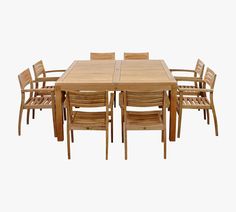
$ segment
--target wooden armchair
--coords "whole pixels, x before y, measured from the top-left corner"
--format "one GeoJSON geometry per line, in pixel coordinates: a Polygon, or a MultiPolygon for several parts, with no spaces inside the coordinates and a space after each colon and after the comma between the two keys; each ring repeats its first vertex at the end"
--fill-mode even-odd
{"type": "Polygon", "coordinates": [[[218,135],[218,126],[216,113],[214,104],[213,100],[214,84],[215,86],[216,74],[209,68],[207,68],[206,73],[203,80],[198,78],[193,77],[188,79],[188,80],[196,83],[198,82],[202,83],[203,87],[204,88],[178,88],[179,94],[177,107],[177,111],[179,115],[178,124],[178,137],[180,137],[181,126],[182,116],[182,110],[185,109],[202,109],[207,112],[207,121],[208,125],[210,123],[209,114],[209,110],[212,110],[214,120],[215,128],[215,133],[217,137],[218,135]],[[194,97],[188,94],[192,92],[195,92],[203,94],[199,96],[194,97]],[[209,88],[205,88],[208,84],[209,88]],[[208,99],[207,94],[209,94],[209,98],[208,99]]]}
{"type": "Polygon", "coordinates": [[[166,91],[161,91],[141,92],[125,91],[122,93],[120,93],[120,101],[122,102],[121,106],[124,107],[121,109],[122,113],[121,121],[122,123],[122,141],[124,141],[125,149],[125,161],[128,157],[127,148],[127,130],[162,130],[162,141],[164,144],[164,159],[166,159],[166,100],[167,94],[166,96],[166,91]],[[127,107],[152,107],[154,106],[161,107],[161,109],[149,111],[137,111],[127,110],[127,107]]]}
{"type": "MultiPolygon", "coordinates": [[[[67,147],[68,159],[72,158],[71,157],[70,144],[70,130],[71,132],[72,143],[74,139],[73,130],[102,130],[106,131],[106,161],[108,158],[108,136],[109,120],[112,125],[112,131],[113,129],[113,94],[111,94],[111,100],[108,104],[108,91],[101,92],[89,91],[90,92],[82,91],[69,91],[66,93],[67,109],[67,147]],[[92,108],[105,107],[105,111],[97,112],[88,112],[77,110],[83,108],[92,108]],[[109,114],[111,115],[111,119],[109,119],[109,114]]],[[[111,132],[111,133],[113,137],[113,132],[111,132]]]]}
{"type": "Polygon", "coordinates": [[[53,122],[54,130],[54,136],[56,136],[55,119],[55,110],[54,89],[49,88],[46,90],[35,88],[34,84],[36,84],[34,80],[33,82],[32,79],[29,68],[24,71],[18,75],[18,77],[21,89],[21,103],[19,112],[18,129],[18,135],[21,135],[21,123],[23,110],[26,109],[27,111],[27,124],[29,124],[29,117],[30,109],[41,109],[43,108],[52,109],[53,122]],[[41,94],[40,96],[36,96],[35,93],[40,93],[42,92],[42,90],[45,95],[41,94]],[[29,96],[26,100],[26,93],[29,93],[29,96]],[[29,88],[26,89],[27,85],[29,88]]]}
{"type": "MultiPolygon", "coordinates": [[[[90,60],[115,60],[115,52],[99,53],[91,52],[90,55],[90,60]]],[[[116,91],[113,92],[114,96],[113,94],[114,100],[114,107],[116,107],[116,91]]]]}
{"type": "MultiPolygon", "coordinates": [[[[54,87],[55,82],[60,78],[58,76],[54,77],[56,76],[51,77],[47,76],[47,74],[56,73],[63,73],[66,71],[64,70],[45,70],[44,65],[42,60],[39,61],[33,65],[33,69],[35,78],[36,88],[39,88],[43,90],[40,92],[35,92],[35,96],[47,93],[47,90],[55,89],[55,85],[54,87]],[[47,84],[50,83],[50,85],[47,84]]],[[[35,111],[33,108],[32,118],[34,119],[35,117],[35,111]]],[[[65,108],[64,111],[64,118],[66,119],[65,113],[66,115],[65,108]]]]}
{"type": "MultiPolygon", "coordinates": [[[[193,77],[197,78],[202,79],[205,65],[200,59],[198,59],[196,65],[195,70],[181,69],[170,69],[170,70],[173,74],[174,72],[179,73],[185,73],[192,74],[192,76],[184,76],[176,75],[175,78],[178,82],[180,81],[182,82],[180,83],[185,82],[184,84],[178,85],[178,88],[200,88],[202,87],[202,83],[200,82],[193,82],[193,84],[191,85],[185,83],[190,81],[187,80],[192,77],[193,77]]],[[[195,91],[191,92],[189,90],[189,95],[198,95],[200,94],[195,91]]]]}
{"type": "Polygon", "coordinates": [[[124,60],[148,60],[149,58],[149,54],[148,52],[138,53],[129,53],[125,52],[124,55],[124,60]]]}

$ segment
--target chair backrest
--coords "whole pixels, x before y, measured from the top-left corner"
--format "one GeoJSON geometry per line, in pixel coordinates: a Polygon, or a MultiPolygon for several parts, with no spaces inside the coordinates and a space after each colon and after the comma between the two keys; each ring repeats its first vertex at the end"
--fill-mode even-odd
{"type": "Polygon", "coordinates": [[[149,58],[149,54],[148,52],[136,53],[129,53],[125,52],[124,55],[124,60],[148,60],[149,58]]]}
{"type": "Polygon", "coordinates": [[[213,71],[209,68],[207,68],[204,78],[204,81],[209,85],[211,89],[215,89],[214,88],[216,77],[216,75],[214,71],[213,71]]]}
{"type": "Polygon", "coordinates": [[[125,106],[140,107],[146,107],[159,106],[163,106],[165,97],[165,92],[163,91],[157,91],[143,92],[125,91],[124,92],[124,102],[125,106]]]}
{"type": "Polygon", "coordinates": [[[195,71],[196,74],[195,75],[196,78],[198,74],[198,77],[202,78],[203,76],[204,69],[205,65],[200,59],[198,59],[196,64],[195,71]]]}
{"type": "Polygon", "coordinates": [[[68,91],[66,95],[68,105],[70,106],[68,107],[102,107],[107,106],[108,96],[108,92],[104,91],[99,92],[95,91],[68,91]]]}
{"type": "Polygon", "coordinates": [[[103,53],[97,53],[91,52],[90,55],[90,59],[93,60],[115,60],[115,52],[103,53]]]}
{"type": "Polygon", "coordinates": [[[41,60],[39,61],[33,65],[34,75],[35,75],[35,79],[38,79],[40,75],[43,75],[43,77],[46,77],[45,69],[43,63],[43,61],[41,60]]]}
{"type": "Polygon", "coordinates": [[[33,86],[32,79],[29,68],[25,70],[18,75],[18,77],[21,89],[23,90],[26,86],[30,84],[30,87],[32,90],[33,86]]]}

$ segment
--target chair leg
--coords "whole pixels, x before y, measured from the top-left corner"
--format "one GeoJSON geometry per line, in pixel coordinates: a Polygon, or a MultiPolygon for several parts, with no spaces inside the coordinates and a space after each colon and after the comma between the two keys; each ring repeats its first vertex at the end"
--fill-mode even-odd
{"type": "Polygon", "coordinates": [[[180,138],[181,127],[182,117],[182,109],[180,106],[179,111],[178,124],[178,133],[177,137],[180,138]]]}
{"type": "Polygon", "coordinates": [[[64,115],[64,119],[66,122],[66,108],[63,108],[64,115]]]}
{"type": "Polygon", "coordinates": [[[203,109],[204,120],[206,120],[206,111],[207,110],[203,109]]]}
{"type": "Polygon", "coordinates": [[[206,110],[207,116],[207,123],[209,126],[210,122],[209,109],[206,110]]]}
{"type": "Polygon", "coordinates": [[[111,121],[111,143],[113,143],[113,112],[112,110],[111,121]]]}
{"type": "Polygon", "coordinates": [[[71,142],[74,143],[74,132],[75,131],[71,130],[71,142]]]}
{"type": "MultiPolygon", "coordinates": [[[[107,134],[109,134],[108,127],[106,129],[106,160],[108,160],[108,147],[109,143],[108,140],[109,135],[107,134]]],[[[108,125],[107,124],[107,126],[108,126],[108,125]]]]}
{"type": "Polygon", "coordinates": [[[23,107],[20,107],[19,113],[18,126],[18,134],[20,137],[21,133],[21,124],[23,109],[23,107]]]}
{"type": "Polygon", "coordinates": [[[33,109],[32,112],[32,119],[35,119],[35,109],[33,109]]]}
{"type": "Polygon", "coordinates": [[[114,91],[114,106],[116,109],[116,91],[114,91]]]}
{"type": "Polygon", "coordinates": [[[30,109],[27,109],[27,126],[29,123],[29,119],[30,113],[30,109]]]}
{"type": "Polygon", "coordinates": [[[129,159],[128,158],[128,154],[127,145],[127,130],[125,124],[123,125],[124,127],[124,140],[125,154],[125,160],[129,159]]]}
{"type": "Polygon", "coordinates": [[[214,120],[215,128],[215,135],[218,136],[218,125],[216,113],[214,106],[213,105],[212,110],[214,120]]]}
{"type": "Polygon", "coordinates": [[[166,130],[162,130],[162,142],[164,142],[164,159],[166,159],[167,155],[167,148],[166,135],[166,130]]]}
{"type": "Polygon", "coordinates": [[[68,127],[67,128],[67,151],[68,159],[71,159],[71,155],[70,144],[70,132],[68,131],[70,131],[68,127]]]}
{"type": "Polygon", "coordinates": [[[121,129],[122,133],[121,131],[122,135],[122,143],[124,143],[124,123],[123,125],[124,119],[123,114],[123,110],[121,107],[121,129]]]}

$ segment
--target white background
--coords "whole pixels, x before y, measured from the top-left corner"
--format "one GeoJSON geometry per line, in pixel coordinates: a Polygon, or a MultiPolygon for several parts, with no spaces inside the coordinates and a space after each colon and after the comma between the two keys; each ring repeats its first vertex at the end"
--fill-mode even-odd
{"type": "Polygon", "coordinates": [[[84,211],[228,211],[236,211],[235,199],[236,183],[235,162],[236,157],[235,130],[235,99],[234,84],[236,75],[235,68],[236,31],[235,26],[236,15],[235,10],[235,1],[192,1],[188,0],[172,1],[168,0],[162,1],[153,0],[137,1],[120,0],[80,1],[25,1],[0,0],[0,31],[1,105],[0,172],[0,211],[84,211]],[[76,59],[89,59],[89,51],[115,51],[118,59],[122,59],[123,51],[149,51],[151,59],[164,59],[170,68],[194,68],[197,58],[200,58],[217,73],[215,89],[215,102],[219,125],[219,137],[215,137],[212,115],[210,127],[204,122],[202,111],[183,111],[182,137],[175,142],[168,142],[168,159],[163,161],[163,149],[160,140],[160,132],[128,132],[129,158],[128,162],[123,160],[124,150],[120,138],[120,111],[117,107],[115,114],[115,142],[110,145],[109,160],[105,162],[105,136],[103,132],[76,132],[75,137],[76,142],[72,146],[72,161],[66,160],[66,142],[57,143],[53,135],[50,110],[37,111],[35,120],[30,119],[30,125],[26,125],[25,112],[22,124],[22,136],[18,138],[17,131],[18,111],[20,103],[20,90],[17,75],[24,70],[42,58],[47,69],[66,68],[76,59]]]}

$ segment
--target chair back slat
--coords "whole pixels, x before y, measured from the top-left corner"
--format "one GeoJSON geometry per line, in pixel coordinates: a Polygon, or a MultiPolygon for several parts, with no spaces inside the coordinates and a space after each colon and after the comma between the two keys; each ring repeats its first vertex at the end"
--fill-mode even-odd
{"type": "Polygon", "coordinates": [[[41,59],[40,61],[39,61],[33,65],[33,67],[35,78],[36,79],[41,75],[43,75],[43,77],[46,77],[45,69],[43,63],[41,59]]]}
{"type": "Polygon", "coordinates": [[[90,59],[93,60],[115,60],[115,52],[103,53],[97,53],[91,52],[90,55],[90,59]]]}
{"type": "Polygon", "coordinates": [[[207,68],[206,73],[204,77],[204,81],[209,85],[211,89],[213,89],[215,84],[216,76],[215,72],[214,72],[209,68],[207,68]]]}
{"type": "Polygon", "coordinates": [[[30,88],[31,88],[33,87],[31,73],[30,75],[30,71],[31,70],[27,69],[25,70],[18,75],[18,77],[21,89],[23,89],[29,84],[30,84],[30,88]]]}
{"type": "Polygon", "coordinates": [[[139,92],[127,91],[125,92],[126,98],[126,104],[127,106],[138,107],[147,107],[158,106],[162,106],[163,104],[163,91],[147,92],[139,92]]]}
{"type": "Polygon", "coordinates": [[[82,91],[74,92],[71,91],[67,93],[67,97],[69,101],[70,106],[73,107],[102,107],[106,106],[106,92],[97,92],[93,91],[89,92],[82,91]]]}
{"type": "Polygon", "coordinates": [[[149,54],[148,52],[136,53],[126,53],[125,51],[124,56],[124,60],[148,60],[149,58],[149,54]]]}
{"type": "Polygon", "coordinates": [[[202,78],[205,65],[199,58],[197,61],[197,63],[195,69],[195,71],[198,76],[198,77],[202,78]]]}

